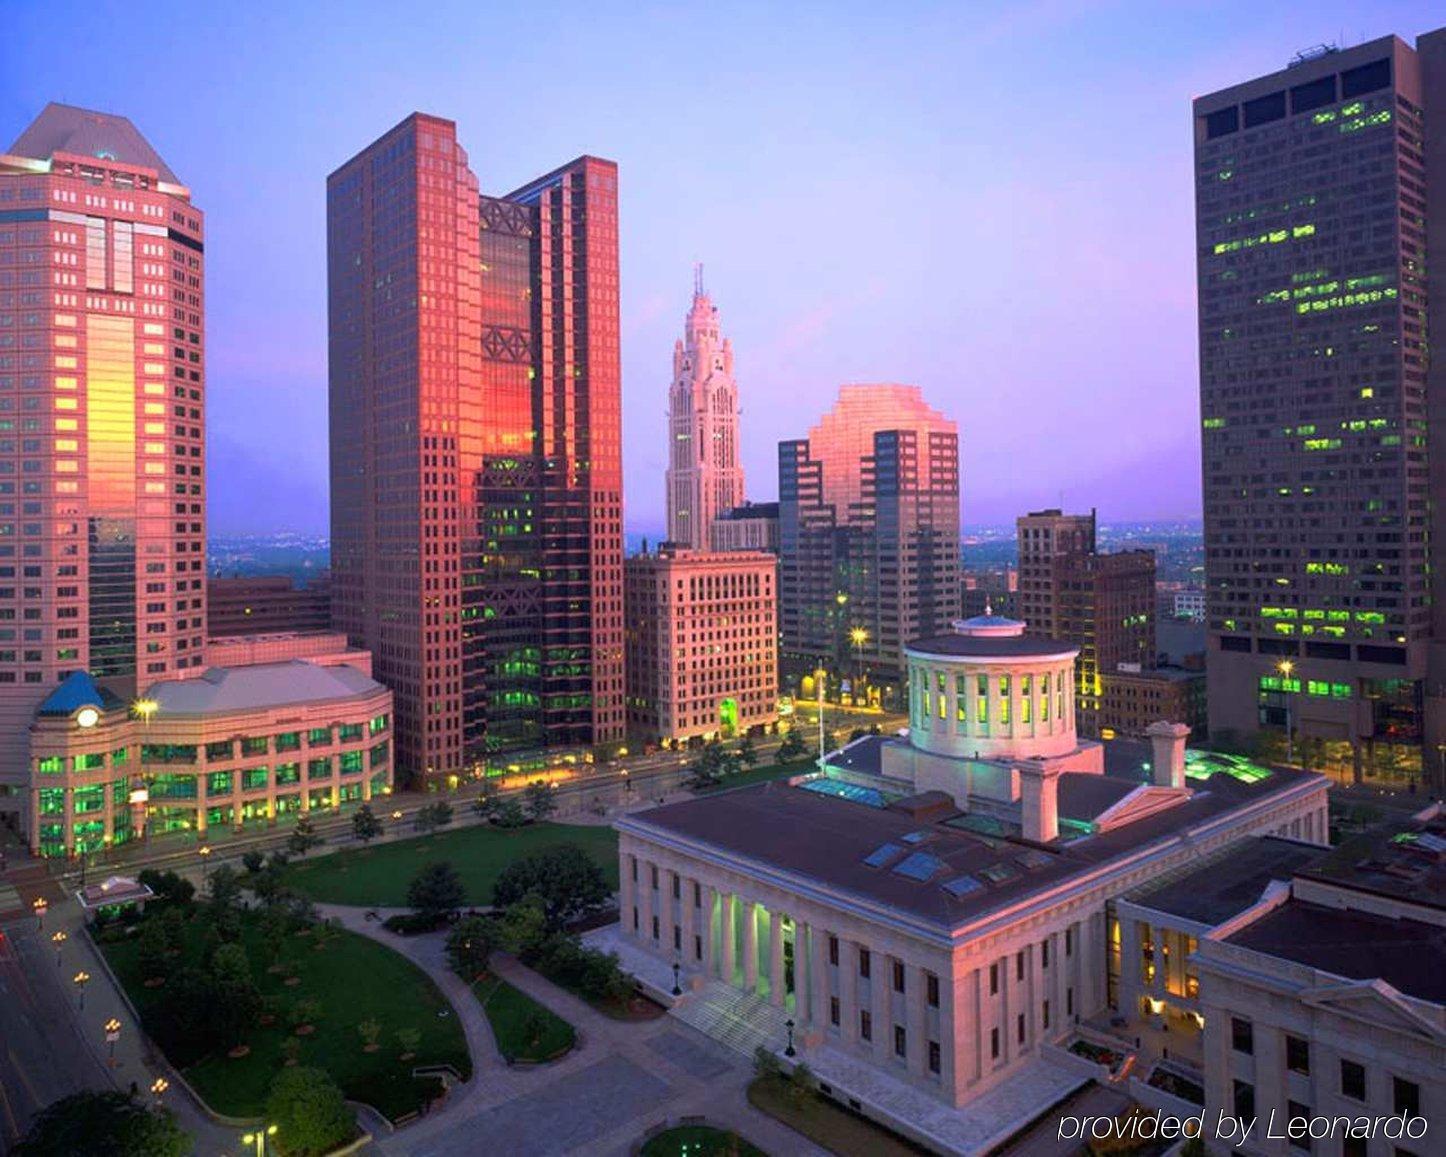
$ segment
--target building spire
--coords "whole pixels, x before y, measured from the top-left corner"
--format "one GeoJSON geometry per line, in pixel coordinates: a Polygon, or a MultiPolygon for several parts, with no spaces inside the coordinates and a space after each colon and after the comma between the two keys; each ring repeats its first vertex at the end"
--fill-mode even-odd
{"type": "Polygon", "coordinates": [[[695,293],[695,297],[700,297],[704,295],[703,264],[700,262],[695,262],[694,267],[695,293]]]}

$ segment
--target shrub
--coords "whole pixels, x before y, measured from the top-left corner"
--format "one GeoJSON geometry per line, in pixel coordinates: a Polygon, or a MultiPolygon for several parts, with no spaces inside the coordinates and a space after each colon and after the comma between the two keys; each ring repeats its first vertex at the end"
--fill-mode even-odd
{"type": "Polygon", "coordinates": [[[347,1142],[356,1132],[355,1121],[340,1089],[325,1071],[310,1067],[284,1068],[274,1080],[266,1107],[266,1120],[275,1123],[288,1157],[316,1157],[347,1142]]]}

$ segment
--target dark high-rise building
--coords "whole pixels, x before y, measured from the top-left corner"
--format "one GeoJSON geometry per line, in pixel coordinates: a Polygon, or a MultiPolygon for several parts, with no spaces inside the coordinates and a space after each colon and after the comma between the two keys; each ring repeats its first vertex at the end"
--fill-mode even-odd
{"type": "Polygon", "coordinates": [[[263,576],[213,577],[207,580],[207,624],[209,636],[213,638],[283,632],[316,632],[329,630],[331,623],[330,577],[326,575],[313,576],[303,587],[292,577],[285,575],[263,576]]]}
{"type": "Polygon", "coordinates": [[[1123,729],[1107,710],[1109,680],[1118,672],[1136,674],[1155,665],[1155,556],[1149,551],[1097,552],[1096,513],[1073,515],[1053,509],[1023,515],[1017,521],[1019,568],[1017,603],[1030,635],[1066,640],[1080,649],[1076,664],[1076,714],[1080,733],[1095,738],[1105,728],[1123,729]]]}
{"type": "Polygon", "coordinates": [[[585,156],[503,197],[483,197],[450,121],[415,113],[328,178],[333,614],[336,626],[373,651],[376,676],[395,690],[397,764],[406,775],[455,775],[495,753],[609,742],[623,736],[622,563],[616,165],[585,156]]]}
{"type": "Polygon", "coordinates": [[[958,613],[960,584],[958,438],[956,425],[924,402],[919,387],[900,385],[845,385],[834,408],[810,431],[808,439],[779,443],[780,626],[784,658],[796,674],[823,663],[834,674],[871,672],[873,684],[896,685],[902,673],[902,647],[909,640],[945,630],[958,613]]]}
{"type": "Polygon", "coordinates": [[[1395,37],[1305,54],[1280,71],[1195,100],[1194,112],[1210,729],[1214,735],[1287,727],[1319,746],[1318,758],[1400,767],[1418,760],[1431,688],[1428,666],[1433,631],[1431,470],[1427,443],[1446,403],[1442,366],[1428,367],[1429,302],[1446,252],[1446,34],[1445,30],[1422,37],[1415,50],[1395,37]]]}

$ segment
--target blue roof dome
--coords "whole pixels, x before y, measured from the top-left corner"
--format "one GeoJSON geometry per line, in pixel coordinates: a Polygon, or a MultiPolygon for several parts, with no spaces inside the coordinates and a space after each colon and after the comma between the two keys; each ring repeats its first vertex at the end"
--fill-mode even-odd
{"type": "Polygon", "coordinates": [[[92,675],[84,671],[76,671],[65,678],[37,708],[37,716],[69,716],[85,707],[92,707],[101,712],[121,705],[122,701],[114,694],[100,687],[92,675]]]}

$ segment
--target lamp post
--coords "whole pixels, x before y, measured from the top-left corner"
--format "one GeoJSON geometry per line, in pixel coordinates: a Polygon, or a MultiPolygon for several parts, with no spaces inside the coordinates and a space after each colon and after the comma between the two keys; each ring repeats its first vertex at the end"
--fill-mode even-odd
{"type": "Polygon", "coordinates": [[[90,978],[90,974],[83,970],[77,972],[73,978],[73,982],[76,986],[79,994],[78,999],[78,1008],[83,1010],[84,1006],[85,987],[90,978]]]}
{"type": "Polygon", "coordinates": [[[680,963],[676,960],[672,963],[673,981],[672,996],[682,996],[682,991],[680,985],[680,963]]]}
{"type": "Polygon", "coordinates": [[[855,665],[855,684],[853,696],[855,706],[859,706],[859,687],[862,682],[862,650],[869,640],[869,632],[863,626],[857,626],[850,629],[849,636],[854,649],[855,665]]]}
{"type": "Polygon", "coordinates": [[[35,913],[37,920],[37,930],[43,929],[43,922],[45,914],[48,908],[48,902],[42,897],[37,897],[32,903],[32,908],[35,913]]]}
{"type": "Polygon", "coordinates": [[[1295,668],[1295,664],[1290,660],[1281,660],[1277,668],[1282,676],[1282,691],[1286,697],[1287,727],[1287,764],[1294,764],[1293,747],[1293,717],[1291,692],[1289,686],[1291,676],[1295,668]]]}
{"type": "Polygon", "coordinates": [[[61,966],[62,958],[62,947],[68,938],[68,934],[62,930],[58,930],[51,935],[51,941],[55,945],[56,957],[56,965],[58,969],[61,966]]]}
{"type": "Polygon", "coordinates": [[[817,689],[818,727],[818,740],[819,750],[817,763],[819,771],[823,771],[825,767],[824,751],[825,741],[824,706],[824,690],[826,675],[825,669],[821,666],[815,671],[817,689]]]}
{"type": "Polygon", "coordinates": [[[115,1048],[120,1036],[121,1022],[116,1018],[112,1017],[104,1023],[105,1040],[109,1047],[108,1064],[111,1068],[115,1068],[115,1048]]]}
{"type": "Polygon", "coordinates": [[[242,1140],[243,1144],[250,1146],[254,1144],[256,1157],[264,1157],[266,1141],[267,1137],[276,1135],[277,1126],[272,1124],[243,1135],[242,1140]]]}
{"type": "Polygon", "coordinates": [[[794,1033],[795,1021],[791,1018],[785,1021],[785,1025],[787,1032],[787,1043],[785,1051],[785,1056],[792,1058],[796,1055],[796,1050],[794,1046],[794,1033]]]}
{"type": "Polygon", "coordinates": [[[169,1087],[169,1083],[167,1079],[163,1077],[157,1077],[150,1087],[150,1091],[155,1098],[159,1102],[166,1091],[169,1087]]]}

